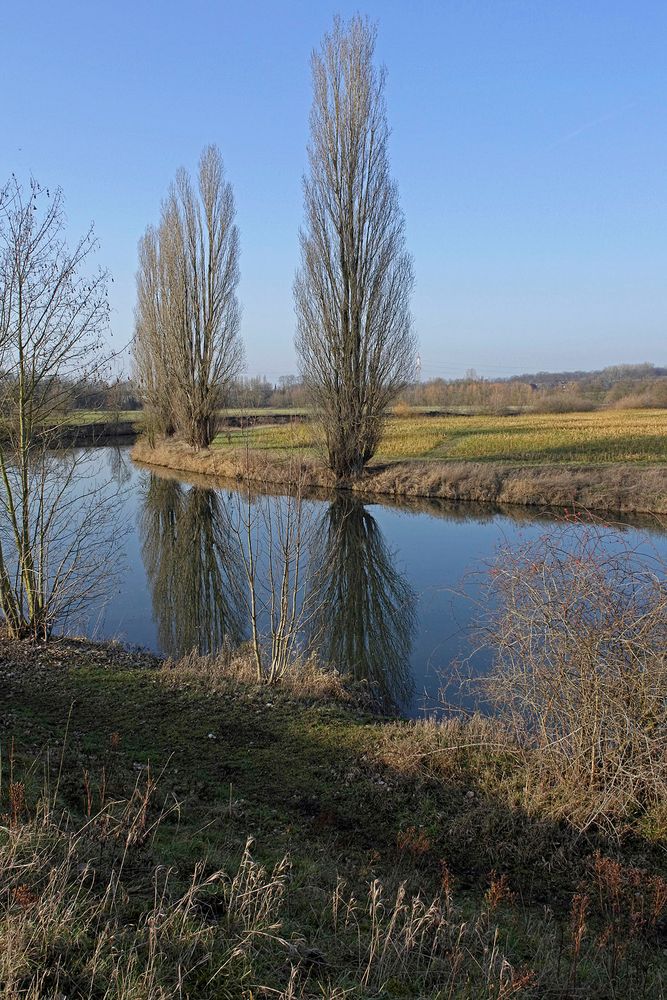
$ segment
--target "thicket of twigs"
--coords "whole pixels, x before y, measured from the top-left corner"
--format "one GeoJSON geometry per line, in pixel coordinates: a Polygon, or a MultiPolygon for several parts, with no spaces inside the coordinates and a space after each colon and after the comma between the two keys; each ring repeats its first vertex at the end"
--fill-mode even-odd
{"type": "Polygon", "coordinates": [[[550,801],[550,813],[563,815],[581,829],[597,823],[619,833],[638,814],[650,814],[665,826],[667,794],[667,577],[664,566],[649,553],[631,548],[621,532],[613,533],[598,524],[585,524],[574,516],[562,526],[514,551],[505,547],[491,570],[487,596],[490,607],[483,624],[483,641],[493,652],[495,666],[483,685],[500,719],[509,723],[518,746],[523,749],[532,787],[550,801]]]}

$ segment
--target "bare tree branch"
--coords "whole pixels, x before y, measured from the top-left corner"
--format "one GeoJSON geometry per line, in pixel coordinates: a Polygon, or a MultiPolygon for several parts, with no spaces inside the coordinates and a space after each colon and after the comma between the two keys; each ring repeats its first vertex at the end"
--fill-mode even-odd
{"type": "Polygon", "coordinates": [[[110,500],[91,475],[81,473],[82,454],[61,458],[51,452],[58,439],[58,428],[79,384],[98,381],[107,371],[108,355],[102,339],[108,324],[107,277],[103,271],[88,273],[86,266],[97,245],[91,229],[71,248],[66,241],[62,194],[58,189],[52,196],[33,180],[26,191],[14,177],[0,195],[0,381],[3,419],[0,431],[0,503],[3,513],[0,529],[0,603],[10,635],[47,638],[55,624],[79,612],[84,604],[102,591],[113,549],[113,538],[109,528],[110,500]]]}

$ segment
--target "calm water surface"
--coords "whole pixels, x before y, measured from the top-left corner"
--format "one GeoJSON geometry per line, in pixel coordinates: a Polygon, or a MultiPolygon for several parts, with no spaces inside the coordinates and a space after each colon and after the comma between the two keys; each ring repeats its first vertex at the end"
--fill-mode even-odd
{"type": "MultiPolygon", "coordinates": [[[[309,502],[310,560],[320,586],[319,610],[309,628],[317,633],[322,659],[370,684],[384,706],[413,716],[434,706],[443,682],[451,673],[453,663],[470,652],[474,597],[479,594],[479,575],[503,543],[514,547],[547,531],[554,518],[518,511],[513,515],[490,508],[437,502],[400,508],[343,497],[309,502]]],[[[121,529],[122,565],[107,604],[92,609],[83,627],[89,636],[114,639],[176,657],[192,649],[215,650],[227,635],[234,643],[247,637],[247,617],[238,594],[243,571],[239,545],[230,528],[239,496],[231,489],[190,484],[133,466],[127,448],[100,448],[89,454],[100,480],[112,477],[122,496],[121,529]]],[[[628,525],[623,529],[627,543],[667,559],[667,537],[658,530],[628,525]]],[[[285,505],[279,496],[268,502],[285,505]]]]}

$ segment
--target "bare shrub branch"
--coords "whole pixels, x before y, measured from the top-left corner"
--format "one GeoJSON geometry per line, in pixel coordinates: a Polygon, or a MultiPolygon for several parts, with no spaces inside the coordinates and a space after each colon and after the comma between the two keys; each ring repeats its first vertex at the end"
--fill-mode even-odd
{"type": "Polygon", "coordinates": [[[667,592],[664,565],[629,547],[621,534],[595,524],[565,525],[514,552],[505,548],[491,572],[493,609],[485,623],[485,640],[495,653],[495,666],[484,686],[499,714],[510,717],[519,742],[529,750],[536,783],[553,789],[564,813],[582,829],[594,822],[618,828],[624,818],[663,802],[667,791],[667,592]]]}

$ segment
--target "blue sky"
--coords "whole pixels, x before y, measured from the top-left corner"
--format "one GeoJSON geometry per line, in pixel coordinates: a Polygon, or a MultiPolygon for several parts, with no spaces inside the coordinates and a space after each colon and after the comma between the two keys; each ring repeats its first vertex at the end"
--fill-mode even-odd
{"type": "Polygon", "coordinates": [[[93,220],[101,245],[99,261],[112,272],[113,344],[119,347],[131,337],[137,239],[158,214],[160,201],[179,165],[193,168],[204,144],[218,143],[235,190],[242,245],[241,298],[248,373],[278,377],[294,370],[292,283],[297,264],[310,90],[309,56],[336,14],[364,13],[378,22],[377,58],[387,66],[392,171],[398,183],[416,275],[413,311],[425,376],[456,376],[471,367],[488,376],[543,369],[593,368],[620,362],[667,362],[667,6],[664,0],[423,0],[352,3],[307,2],[135,1],[10,4],[0,6],[1,47],[0,179],[13,172],[63,189],[73,235],[93,220]]]}

